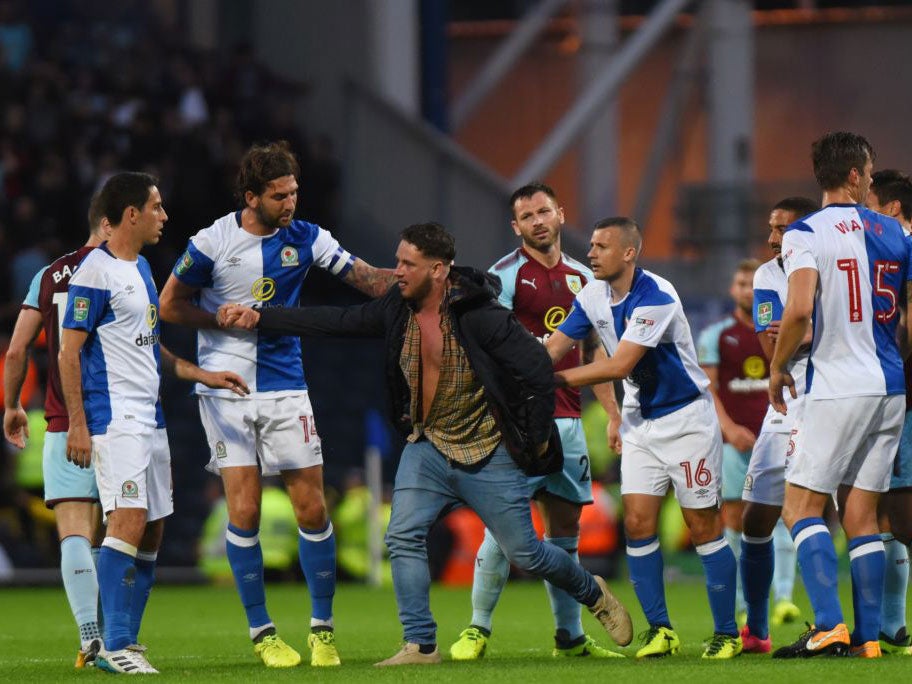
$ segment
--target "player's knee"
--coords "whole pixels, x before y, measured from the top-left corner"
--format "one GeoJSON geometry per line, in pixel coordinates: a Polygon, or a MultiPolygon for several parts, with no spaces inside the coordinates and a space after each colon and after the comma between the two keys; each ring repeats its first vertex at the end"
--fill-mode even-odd
{"type": "Polygon", "coordinates": [[[295,512],[298,524],[301,528],[308,529],[322,529],[325,525],[327,521],[327,513],[325,503],[322,499],[303,502],[295,505],[295,512]]]}
{"type": "Polygon", "coordinates": [[[232,525],[247,530],[258,528],[260,519],[260,508],[259,503],[255,500],[245,500],[234,502],[229,512],[229,519],[232,525]]]}
{"type": "Polygon", "coordinates": [[[653,515],[644,514],[637,511],[625,511],[624,527],[627,538],[636,540],[648,538],[656,533],[657,522],[653,515]]]}

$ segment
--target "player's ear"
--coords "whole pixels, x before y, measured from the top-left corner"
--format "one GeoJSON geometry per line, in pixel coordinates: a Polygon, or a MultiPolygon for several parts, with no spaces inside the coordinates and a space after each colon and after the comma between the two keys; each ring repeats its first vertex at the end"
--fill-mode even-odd
{"type": "Polygon", "coordinates": [[[259,202],[259,196],[247,189],[244,196],[246,205],[253,209],[257,209],[259,202]]]}

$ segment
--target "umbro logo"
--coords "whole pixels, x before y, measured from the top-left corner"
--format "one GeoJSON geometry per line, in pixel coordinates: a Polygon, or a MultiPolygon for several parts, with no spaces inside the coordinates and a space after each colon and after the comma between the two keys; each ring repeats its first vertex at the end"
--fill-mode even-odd
{"type": "Polygon", "coordinates": [[[128,295],[133,294],[134,290],[135,292],[135,287],[131,284],[129,285],[128,285],[124,288],[124,292],[128,295]]]}
{"type": "Polygon", "coordinates": [[[523,278],[520,280],[521,284],[525,284],[531,286],[532,288],[537,290],[537,287],[535,283],[535,278],[534,278],[530,280],[523,278]]]}
{"type": "Polygon", "coordinates": [[[231,257],[226,260],[229,266],[236,266],[240,264],[242,260],[238,257],[234,256],[236,257],[231,257]]]}

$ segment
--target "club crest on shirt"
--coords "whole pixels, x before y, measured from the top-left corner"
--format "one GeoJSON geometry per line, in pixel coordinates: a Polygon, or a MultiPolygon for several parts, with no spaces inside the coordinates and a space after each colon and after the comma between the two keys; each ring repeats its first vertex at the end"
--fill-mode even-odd
{"type": "Polygon", "coordinates": [[[188,251],[185,252],[178,263],[176,270],[177,275],[182,275],[186,273],[192,266],[194,262],[192,257],[188,251]]]}
{"type": "Polygon", "coordinates": [[[281,267],[293,267],[299,265],[299,257],[297,249],[289,245],[284,245],[280,253],[281,263],[281,267]]]}
{"type": "Polygon", "coordinates": [[[758,325],[768,326],[772,321],[773,311],[772,302],[762,302],[758,304],[757,313],[758,325]]]}
{"type": "Polygon", "coordinates": [[[88,298],[78,296],[74,297],[73,314],[74,321],[85,321],[88,315],[90,303],[88,298]]]}
{"type": "Polygon", "coordinates": [[[251,288],[251,294],[257,301],[262,302],[268,301],[275,295],[276,289],[276,282],[271,278],[265,277],[261,277],[254,282],[251,288]]]}
{"type": "Polygon", "coordinates": [[[567,274],[565,277],[567,286],[570,291],[574,294],[579,294],[583,287],[581,279],[579,275],[567,274]]]}
{"type": "Polygon", "coordinates": [[[137,498],[139,493],[138,486],[135,482],[131,480],[123,481],[122,488],[122,496],[125,498],[137,498]]]}
{"type": "Polygon", "coordinates": [[[221,459],[227,457],[227,453],[225,443],[222,441],[217,441],[215,450],[216,452],[216,457],[221,459]]]}

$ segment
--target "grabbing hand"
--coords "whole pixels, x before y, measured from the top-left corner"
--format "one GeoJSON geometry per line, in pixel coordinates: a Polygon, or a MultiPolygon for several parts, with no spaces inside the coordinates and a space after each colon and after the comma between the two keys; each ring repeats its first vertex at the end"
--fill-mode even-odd
{"type": "Polygon", "coordinates": [[[240,304],[232,303],[227,303],[220,306],[216,313],[216,320],[219,326],[223,328],[232,328],[250,330],[255,329],[259,321],[260,313],[254,309],[240,304]]]}
{"type": "Polygon", "coordinates": [[[246,396],[251,392],[241,376],[231,371],[203,371],[199,378],[199,382],[213,389],[228,389],[240,396],[246,396]]]}

